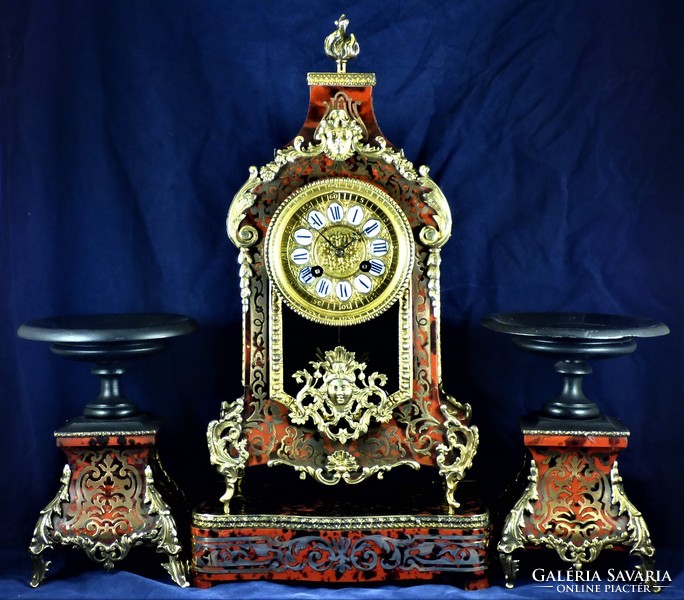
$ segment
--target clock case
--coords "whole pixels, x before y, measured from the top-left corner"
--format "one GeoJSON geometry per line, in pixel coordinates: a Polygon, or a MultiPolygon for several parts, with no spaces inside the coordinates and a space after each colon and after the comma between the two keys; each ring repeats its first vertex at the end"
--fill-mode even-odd
{"type": "Polygon", "coordinates": [[[449,203],[425,167],[417,168],[381,134],[371,102],[375,74],[346,72],[346,59],[359,49],[342,16],[325,48],[338,62],[338,73],[309,73],[310,101],[306,121],[294,141],[276,152],[274,160],[259,169],[251,167],[249,178],[232,200],[227,221],[228,236],[239,250],[239,284],[243,315],[242,397],[222,404],[220,417],[209,424],[207,435],[211,461],[224,478],[225,490],[219,501],[203,504],[193,514],[191,570],[197,586],[239,579],[300,579],[341,582],[444,578],[468,588],[485,587],[489,517],[462,480],[476,453],[478,429],[470,423],[471,409],[442,390],[440,332],[440,249],[452,233],[449,203]],[[274,213],[302,186],[329,178],[345,178],[386,191],[406,217],[413,237],[413,266],[391,310],[362,324],[334,327],[315,324],[291,310],[270,278],[264,242],[274,213]],[[329,383],[337,378],[349,382],[345,398],[335,398],[329,383]],[[312,343],[318,351],[301,356],[312,343]]]}

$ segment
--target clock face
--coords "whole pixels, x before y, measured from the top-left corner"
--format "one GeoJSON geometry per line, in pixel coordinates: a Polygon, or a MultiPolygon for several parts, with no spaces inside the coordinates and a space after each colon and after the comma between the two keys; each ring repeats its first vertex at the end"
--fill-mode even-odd
{"type": "Polygon", "coordinates": [[[397,298],[412,269],[414,252],[412,232],[405,216],[386,192],[374,185],[363,181],[345,178],[329,178],[305,185],[285,200],[274,215],[266,235],[266,258],[269,275],[287,304],[298,313],[316,322],[334,325],[350,325],[368,320],[386,310],[397,298]]]}

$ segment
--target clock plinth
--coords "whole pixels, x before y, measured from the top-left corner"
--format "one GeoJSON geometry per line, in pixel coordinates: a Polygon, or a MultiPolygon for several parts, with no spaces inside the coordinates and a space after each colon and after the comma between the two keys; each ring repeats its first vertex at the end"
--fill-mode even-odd
{"type": "Polygon", "coordinates": [[[225,480],[225,492],[219,500],[194,511],[192,576],[198,585],[248,578],[281,579],[352,582],[450,577],[465,587],[487,586],[485,557],[489,528],[488,512],[475,501],[472,487],[460,485],[476,454],[479,432],[470,422],[470,407],[446,394],[441,386],[440,305],[440,249],[450,236],[451,218],[448,203],[426,167],[417,168],[382,137],[372,107],[373,74],[346,73],[346,61],[359,52],[355,38],[346,34],[346,19],[340,18],[337,31],[326,42],[326,50],[338,63],[338,73],[310,73],[311,99],[308,116],[301,133],[266,166],[250,169],[250,177],[231,203],[227,224],[229,238],[239,248],[240,286],[243,310],[243,395],[233,402],[224,402],[218,419],[210,423],[207,433],[211,460],[225,480]],[[272,474],[281,469],[307,481],[269,488],[268,478],[242,486],[249,473],[266,465],[272,474]],[[405,501],[426,485],[437,495],[422,505],[405,501]],[[310,482],[315,486],[301,503],[292,504],[293,489],[310,482]],[[333,493],[334,513],[320,512],[321,498],[333,493]],[[269,489],[279,502],[264,508],[257,501],[269,489]]]}
{"type": "MultiPolygon", "coordinates": [[[[465,499],[459,515],[449,515],[447,506],[402,506],[403,514],[392,514],[387,506],[378,506],[378,500],[365,504],[365,514],[359,506],[351,507],[340,501],[326,504],[307,502],[305,507],[292,503],[277,503],[279,490],[273,490],[271,503],[261,501],[253,514],[222,514],[218,506],[204,505],[195,512],[192,529],[194,543],[191,563],[195,585],[205,588],[224,581],[264,579],[268,580],[346,584],[380,582],[440,581],[469,589],[487,588],[486,550],[489,539],[488,515],[479,505],[465,499]]],[[[464,482],[463,498],[469,497],[468,482],[464,482]]],[[[247,494],[246,505],[254,504],[247,494]]]]}
{"type": "Polygon", "coordinates": [[[296,475],[282,468],[251,470],[234,505],[234,513],[224,515],[220,504],[205,503],[195,511],[192,527],[194,541],[191,562],[195,585],[205,588],[224,581],[263,579],[279,581],[346,584],[380,582],[438,581],[472,589],[487,587],[486,552],[489,536],[488,514],[474,500],[473,482],[464,481],[457,494],[460,505],[459,514],[450,515],[434,473],[422,469],[412,480],[416,487],[408,488],[400,470],[389,472],[383,480],[373,479],[356,486],[322,488],[314,480],[296,482],[296,475]]]}

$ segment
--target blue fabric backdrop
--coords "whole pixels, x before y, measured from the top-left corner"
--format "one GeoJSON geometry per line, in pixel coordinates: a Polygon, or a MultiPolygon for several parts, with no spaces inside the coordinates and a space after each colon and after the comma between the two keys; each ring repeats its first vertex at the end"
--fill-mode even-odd
{"type": "MultiPolygon", "coordinates": [[[[606,312],[654,318],[670,325],[671,336],[642,341],[633,355],[596,364],[584,387],[606,413],[620,418],[633,433],[619,461],[628,494],[649,522],[660,566],[674,577],[682,568],[682,426],[684,422],[684,199],[684,3],[673,1],[537,1],[525,0],[268,2],[256,0],[57,1],[15,0],[0,7],[1,82],[0,301],[0,400],[2,407],[1,594],[10,597],[285,597],[460,597],[462,592],[441,586],[319,591],[268,584],[227,585],[207,592],[176,590],[153,560],[148,572],[132,559],[109,578],[87,564],[55,569],[44,587],[29,593],[27,546],[39,511],[53,496],[63,461],[51,434],[96,394],[88,366],[54,357],[45,344],[16,339],[19,324],[43,316],[94,312],[161,311],[189,314],[201,324],[198,333],[175,342],[169,352],[131,366],[125,386],[128,395],[163,419],[162,461],[193,503],[216,493],[217,475],[209,464],[204,428],[218,414],[220,402],[240,394],[240,306],[236,252],[225,236],[225,217],[231,198],[247,177],[249,165],[263,165],[300,130],[308,103],[307,71],[332,70],[321,44],[341,12],[346,12],[362,51],[351,70],[376,72],[375,108],[382,131],[417,164],[427,164],[450,200],[455,234],[443,251],[444,385],[451,394],[472,404],[482,440],[474,469],[491,509],[519,466],[523,448],[517,418],[540,407],[559,387],[548,361],[518,352],[506,338],[480,328],[479,319],[493,312],[531,310],[606,312]]],[[[528,586],[506,593],[495,570],[494,586],[481,597],[525,597],[544,591],[528,586]]]]}

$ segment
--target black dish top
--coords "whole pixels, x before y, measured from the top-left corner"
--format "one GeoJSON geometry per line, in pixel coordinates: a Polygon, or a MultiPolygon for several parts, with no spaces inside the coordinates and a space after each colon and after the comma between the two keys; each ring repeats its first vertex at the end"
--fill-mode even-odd
{"type": "Polygon", "coordinates": [[[669,328],[662,323],[647,319],[606,314],[578,313],[568,313],[523,312],[519,313],[503,313],[491,315],[482,320],[482,326],[498,332],[521,336],[529,336],[543,338],[573,338],[603,340],[630,337],[655,337],[669,334],[669,328]]]}
{"type": "Polygon", "coordinates": [[[20,326],[17,332],[18,337],[30,340],[64,343],[101,343],[142,340],[155,340],[174,337],[191,333],[197,329],[197,323],[189,317],[181,315],[158,313],[133,313],[131,314],[96,314],[53,317],[36,320],[20,326]]]}

